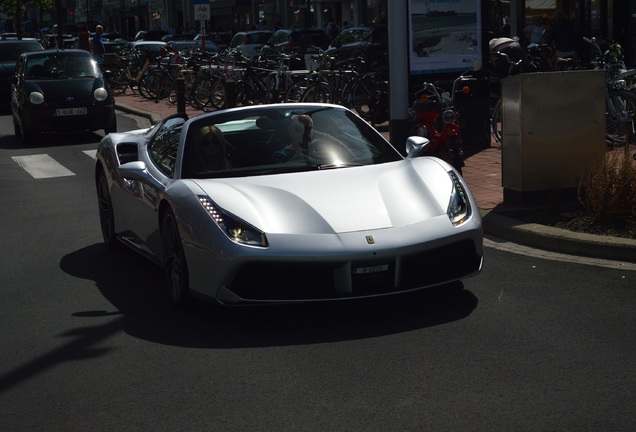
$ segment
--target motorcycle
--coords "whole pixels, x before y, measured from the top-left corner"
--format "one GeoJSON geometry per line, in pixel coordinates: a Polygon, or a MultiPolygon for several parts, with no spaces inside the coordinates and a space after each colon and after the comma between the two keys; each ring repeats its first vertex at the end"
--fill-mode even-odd
{"type": "Polygon", "coordinates": [[[452,100],[448,93],[431,83],[425,82],[422,88],[416,92],[411,111],[411,121],[414,135],[427,138],[431,143],[424,154],[437,157],[449,163],[461,174],[464,163],[462,142],[460,128],[457,122],[457,115],[453,107],[452,100]]]}

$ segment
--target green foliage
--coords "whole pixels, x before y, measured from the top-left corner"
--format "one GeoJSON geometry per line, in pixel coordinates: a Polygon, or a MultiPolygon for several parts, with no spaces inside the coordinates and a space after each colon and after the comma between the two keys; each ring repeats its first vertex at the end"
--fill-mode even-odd
{"type": "MultiPolygon", "coordinates": [[[[53,8],[53,0],[20,0],[20,9],[22,14],[25,14],[29,8],[33,7],[37,11],[51,11],[53,8]]],[[[18,0],[0,0],[0,8],[10,19],[14,19],[16,15],[16,9],[18,4],[18,0]]]]}
{"type": "Polygon", "coordinates": [[[590,217],[596,222],[618,221],[616,222],[636,221],[636,162],[631,155],[630,146],[625,146],[624,150],[618,149],[606,152],[596,163],[585,180],[581,182],[578,192],[578,199],[590,217]]]}

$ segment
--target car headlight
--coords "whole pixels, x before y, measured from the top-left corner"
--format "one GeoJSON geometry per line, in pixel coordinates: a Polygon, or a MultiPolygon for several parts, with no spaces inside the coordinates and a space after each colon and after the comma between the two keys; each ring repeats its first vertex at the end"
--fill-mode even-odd
{"type": "Polygon", "coordinates": [[[208,214],[230,240],[240,244],[262,247],[268,247],[268,242],[265,234],[251,225],[235,216],[228,213],[221,209],[207,196],[200,195],[196,197],[208,214]]]}
{"type": "Polygon", "coordinates": [[[443,113],[443,119],[444,123],[454,123],[456,120],[456,114],[454,110],[445,110],[443,113]]]}
{"type": "Polygon", "coordinates": [[[29,96],[29,99],[31,103],[35,105],[39,105],[43,103],[44,101],[44,97],[42,93],[38,92],[31,92],[29,96]]]}
{"type": "Polygon", "coordinates": [[[461,225],[471,216],[471,208],[467,193],[454,170],[447,173],[450,177],[452,182],[452,188],[451,195],[447,211],[447,214],[451,222],[455,226],[461,225]]]}
{"type": "Polygon", "coordinates": [[[97,101],[101,101],[105,100],[108,96],[108,93],[105,88],[99,88],[94,91],[94,96],[97,101]]]}

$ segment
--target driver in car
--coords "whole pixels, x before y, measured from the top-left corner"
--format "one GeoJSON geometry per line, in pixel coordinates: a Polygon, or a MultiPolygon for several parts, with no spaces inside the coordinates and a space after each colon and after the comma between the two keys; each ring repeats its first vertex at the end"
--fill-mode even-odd
{"type": "Polygon", "coordinates": [[[301,114],[296,114],[291,117],[291,121],[287,128],[287,133],[290,143],[290,144],[280,150],[277,150],[272,156],[272,161],[276,163],[282,163],[298,157],[306,156],[308,153],[308,149],[311,138],[311,133],[313,126],[313,121],[309,115],[301,114]]]}

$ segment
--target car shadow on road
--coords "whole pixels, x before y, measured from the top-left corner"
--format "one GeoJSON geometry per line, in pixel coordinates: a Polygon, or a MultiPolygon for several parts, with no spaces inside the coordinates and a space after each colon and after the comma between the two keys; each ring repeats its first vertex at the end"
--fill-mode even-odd
{"type": "MultiPolygon", "coordinates": [[[[103,245],[97,243],[62,257],[60,268],[71,276],[94,281],[96,289],[114,306],[112,311],[77,310],[73,315],[79,319],[96,320],[121,314],[121,329],[132,336],[167,345],[203,348],[240,348],[325,343],[368,338],[428,328],[466,318],[476,308],[478,300],[471,292],[464,290],[461,281],[441,289],[404,294],[378,299],[301,304],[240,307],[222,307],[199,302],[187,310],[174,309],[164,294],[165,286],[161,269],[146,259],[124,248],[117,253],[112,253],[103,245]]],[[[96,326],[95,322],[88,321],[85,325],[96,326]]]]}

